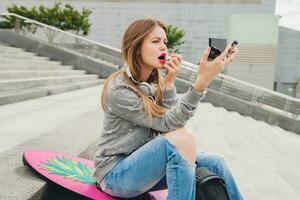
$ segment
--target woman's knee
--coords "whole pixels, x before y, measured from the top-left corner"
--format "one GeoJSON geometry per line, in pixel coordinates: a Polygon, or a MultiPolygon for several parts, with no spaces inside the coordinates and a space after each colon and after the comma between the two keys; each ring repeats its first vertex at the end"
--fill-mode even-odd
{"type": "Polygon", "coordinates": [[[176,148],[182,155],[184,157],[189,160],[193,162],[195,161],[196,153],[197,149],[197,145],[196,138],[193,133],[189,132],[186,128],[180,128],[168,133],[166,133],[164,137],[172,144],[176,147],[176,148]]]}
{"type": "Polygon", "coordinates": [[[199,164],[199,166],[211,167],[215,169],[221,169],[226,168],[228,167],[226,159],[224,155],[223,154],[215,153],[199,152],[197,155],[196,159],[199,164]]]}
{"type": "Polygon", "coordinates": [[[196,141],[196,138],[193,133],[189,132],[186,128],[179,128],[171,132],[165,134],[165,138],[175,146],[178,147],[182,148],[195,147],[195,149],[197,145],[196,141]]]}
{"type": "Polygon", "coordinates": [[[213,152],[212,157],[213,162],[212,162],[215,166],[215,168],[222,171],[227,170],[228,167],[226,159],[224,155],[219,153],[214,153],[213,152]]]}
{"type": "Polygon", "coordinates": [[[223,154],[215,153],[214,155],[214,159],[217,164],[220,165],[226,165],[227,163],[225,156],[223,154]]]}
{"type": "Polygon", "coordinates": [[[226,160],[225,156],[222,154],[213,154],[213,158],[212,156],[213,162],[211,166],[219,176],[225,177],[231,174],[230,169],[226,160]]]}

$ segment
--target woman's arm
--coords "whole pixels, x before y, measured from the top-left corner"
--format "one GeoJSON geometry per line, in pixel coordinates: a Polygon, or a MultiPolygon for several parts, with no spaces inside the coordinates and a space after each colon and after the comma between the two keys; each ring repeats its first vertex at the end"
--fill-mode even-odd
{"type": "Polygon", "coordinates": [[[164,78],[164,87],[162,103],[163,104],[162,106],[168,109],[169,109],[178,103],[179,98],[178,97],[175,85],[175,81],[176,77],[179,72],[181,68],[182,56],[178,54],[173,54],[169,57],[171,58],[164,64],[164,68],[167,70],[166,74],[164,78]]]}
{"type": "Polygon", "coordinates": [[[204,53],[200,60],[198,76],[194,84],[194,88],[198,91],[204,91],[217,75],[223,71],[226,64],[230,63],[235,57],[238,50],[237,46],[231,46],[231,44],[227,46],[227,47],[222,53],[222,54],[212,61],[208,61],[208,57],[211,49],[207,48],[204,53]]]}
{"type": "Polygon", "coordinates": [[[195,109],[202,98],[201,93],[197,93],[196,91],[190,89],[187,93],[185,93],[178,103],[165,113],[163,117],[154,117],[149,115],[144,109],[142,98],[138,96],[132,88],[125,85],[115,85],[110,91],[108,95],[107,104],[108,111],[115,115],[125,119],[134,123],[134,124],[164,132],[168,132],[177,128],[184,126],[188,119],[189,119],[194,115],[195,109]]]}
{"type": "MultiPolygon", "coordinates": [[[[186,92],[176,105],[166,112],[163,117],[154,117],[145,112],[142,99],[136,94],[134,90],[126,85],[117,85],[110,90],[108,98],[108,110],[118,116],[133,122],[138,125],[164,132],[168,132],[177,128],[184,126],[188,119],[192,117],[198,104],[204,97],[202,91],[204,91],[211,81],[224,69],[225,65],[233,60],[237,51],[237,47],[232,47],[229,45],[219,57],[212,61],[207,61],[210,50],[210,48],[206,49],[200,61],[199,72],[193,88],[186,92]],[[231,53],[229,55],[229,49],[231,53]]],[[[172,84],[177,73],[177,68],[180,64],[177,63],[176,66],[167,66],[169,71],[167,75],[170,84],[173,88],[172,84]]],[[[172,62],[176,62],[176,60],[172,62]]]]}
{"type": "Polygon", "coordinates": [[[162,106],[168,109],[169,109],[174,106],[178,103],[179,98],[177,94],[176,87],[171,88],[173,89],[166,90],[166,88],[163,92],[162,106]]]}

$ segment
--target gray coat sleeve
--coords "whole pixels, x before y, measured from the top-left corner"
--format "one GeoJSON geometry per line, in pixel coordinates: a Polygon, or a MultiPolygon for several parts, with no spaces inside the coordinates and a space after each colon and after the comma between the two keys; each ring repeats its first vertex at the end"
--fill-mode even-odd
{"type": "Polygon", "coordinates": [[[174,89],[168,90],[164,90],[163,93],[162,106],[168,109],[169,109],[177,104],[179,99],[177,94],[176,87],[172,88],[174,89]]]}
{"type": "Polygon", "coordinates": [[[144,109],[142,98],[138,96],[134,90],[130,87],[122,85],[114,85],[109,92],[107,102],[107,111],[115,115],[125,119],[134,123],[134,124],[164,132],[168,132],[180,127],[184,126],[188,119],[192,117],[199,102],[203,97],[202,97],[191,89],[183,95],[183,96],[178,102],[178,103],[169,110],[161,117],[154,117],[149,115],[144,109]]]}

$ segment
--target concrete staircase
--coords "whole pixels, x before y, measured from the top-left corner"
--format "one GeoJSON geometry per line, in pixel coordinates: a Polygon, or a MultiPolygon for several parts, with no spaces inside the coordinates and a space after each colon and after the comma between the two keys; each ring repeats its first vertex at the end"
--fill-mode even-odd
{"type": "Polygon", "coordinates": [[[45,96],[93,86],[103,83],[103,79],[98,79],[98,75],[86,74],[86,71],[82,70],[73,70],[73,66],[64,66],[61,62],[55,61],[50,61],[49,58],[44,57],[40,57],[33,53],[24,51],[24,49],[12,47],[4,44],[0,44],[0,105],[2,105],[45,96]]]}
{"type": "Polygon", "coordinates": [[[53,191],[52,184],[48,184],[22,164],[22,153],[26,150],[47,150],[66,153],[83,157],[86,151],[89,156],[89,146],[94,143],[100,132],[102,127],[103,113],[99,111],[100,106],[99,97],[101,93],[101,84],[87,88],[63,93],[1,106],[0,107],[0,170],[4,175],[0,176],[0,200],[22,200],[26,199],[37,200],[45,199],[66,200],[70,199],[77,200],[81,198],[72,198],[75,196],[59,197],[62,195],[56,190],[53,191]]]}
{"type": "MultiPolygon", "coordinates": [[[[59,192],[53,186],[38,177],[22,164],[22,153],[26,150],[47,150],[66,153],[92,159],[96,147],[95,142],[101,132],[104,114],[100,106],[99,97],[102,92],[102,86],[98,85],[89,88],[2,106],[0,108],[0,170],[3,174],[0,178],[0,199],[11,200],[35,199],[60,200],[84,200],[80,198],[76,198],[72,195],[59,192]]],[[[199,151],[220,153],[225,155],[240,188],[245,200],[300,200],[300,189],[300,135],[282,129],[240,114],[236,112],[230,112],[221,107],[216,107],[209,103],[201,102],[197,109],[194,117],[188,122],[187,126],[196,136],[199,151]]]]}

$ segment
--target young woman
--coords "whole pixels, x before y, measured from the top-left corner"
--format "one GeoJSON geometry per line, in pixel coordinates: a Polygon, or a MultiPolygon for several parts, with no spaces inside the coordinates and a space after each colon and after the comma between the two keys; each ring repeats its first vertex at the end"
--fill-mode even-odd
{"type": "Polygon", "coordinates": [[[241,195],[226,163],[221,155],[197,152],[196,139],[185,127],[186,122],[192,117],[199,102],[205,97],[206,88],[211,82],[235,56],[237,48],[228,46],[224,52],[213,61],[207,61],[210,49],[206,49],[200,61],[198,76],[193,86],[178,100],[175,85],[175,78],[181,67],[182,56],[173,54],[169,60],[166,59],[167,51],[166,25],[159,21],[151,19],[139,19],[130,24],[124,35],[122,45],[122,54],[127,66],[126,70],[122,69],[111,75],[104,84],[102,96],[102,106],[105,112],[104,117],[103,130],[98,142],[98,148],[95,159],[95,165],[96,169],[94,175],[103,191],[112,196],[127,198],[135,197],[150,190],[168,189],[167,200],[195,200],[195,168],[204,166],[224,179],[231,200],[238,200],[242,199],[241,195]],[[166,69],[166,74],[163,78],[159,69],[166,69]]]}

